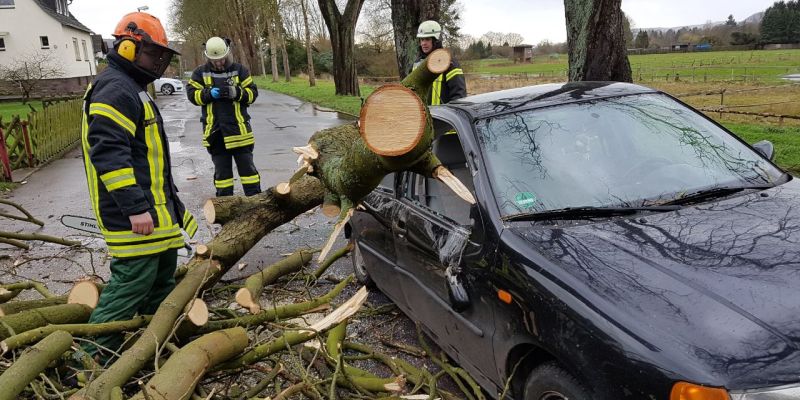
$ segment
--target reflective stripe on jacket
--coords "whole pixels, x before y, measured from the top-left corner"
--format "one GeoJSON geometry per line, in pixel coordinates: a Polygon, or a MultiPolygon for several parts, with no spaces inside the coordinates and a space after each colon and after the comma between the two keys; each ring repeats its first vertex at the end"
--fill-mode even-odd
{"type": "Polygon", "coordinates": [[[225,148],[230,149],[252,145],[255,141],[249,121],[250,117],[247,111],[247,107],[254,102],[258,95],[257,88],[247,69],[239,63],[233,63],[224,71],[213,71],[209,62],[195,69],[188,83],[187,90],[188,99],[194,104],[202,107],[203,143],[204,147],[211,147],[209,137],[212,133],[219,132],[223,135],[225,148]],[[233,100],[221,99],[213,99],[208,88],[224,86],[237,86],[241,89],[239,97],[233,100]]]}
{"type": "Polygon", "coordinates": [[[127,75],[111,64],[89,86],[84,97],[81,140],[90,198],[97,222],[112,256],[122,258],[145,256],[185,246],[181,227],[192,237],[197,231],[197,223],[179,199],[170,169],[170,156],[162,118],[152,98],[127,75]],[[154,223],[154,233],[146,236],[133,233],[129,216],[149,211],[154,223]]]}
{"type": "MultiPolygon", "coordinates": [[[[427,105],[434,105],[445,104],[457,99],[466,97],[466,84],[463,71],[460,67],[460,64],[453,58],[447,71],[438,76],[432,85],[430,95],[427,101],[427,105]]],[[[414,68],[420,65],[424,58],[419,58],[414,64],[414,68]]]]}

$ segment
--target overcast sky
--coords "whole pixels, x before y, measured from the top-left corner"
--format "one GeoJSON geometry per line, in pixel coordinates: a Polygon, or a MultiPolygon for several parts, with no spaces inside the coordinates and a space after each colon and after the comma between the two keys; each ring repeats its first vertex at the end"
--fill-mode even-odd
{"type": "MultiPolygon", "coordinates": [[[[459,0],[463,6],[462,19],[462,32],[477,37],[489,31],[509,33],[514,32],[522,35],[526,43],[535,44],[545,39],[555,42],[566,41],[563,0],[459,0]]],[[[634,27],[642,28],[669,27],[703,24],[709,21],[724,21],[730,13],[738,22],[774,4],[774,0],[622,0],[622,9],[634,20],[634,27]]],[[[168,20],[168,10],[169,0],[73,0],[70,10],[80,21],[97,33],[109,38],[119,18],[127,12],[136,11],[137,7],[149,6],[148,12],[158,17],[166,24],[168,20]]]]}

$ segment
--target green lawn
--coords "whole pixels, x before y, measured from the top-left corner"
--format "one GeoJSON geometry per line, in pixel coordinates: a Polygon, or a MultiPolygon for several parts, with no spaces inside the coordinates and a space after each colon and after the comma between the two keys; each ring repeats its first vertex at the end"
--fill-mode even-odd
{"type": "MultiPolygon", "coordinates": [[[[5,122],[9,121],[12,116],[16,115],[20,115],[21,117],[25,118],[30,111],[30,107],[26,104],[22,104],[21,102],[0,102],[0,118],[5,122]]],[[[41,101],[32,101],[28,103],[37,110],[41,110],[42,106],[41,101]]]]}
{"type": "MultiPolygon", "coordinates": [[[[629,59],[635,80],[665,79],[668,74],[673,78],[678,73],[683,80],[742,80],[745,75],[749,81],[756,77],[759,81],[774,82],[780,81],[780,76],[791,73],[800,73],[800,50],[760,50],[756,51],[720,51],[639,55],[630,55],[629,59]]],[[[467,73],[500,74],[537,74],[545,76],[564,76],[567,66],[567,56],[563,54],[534,56],[534,62],[530,64],[516,64],[506,59],[491,59],[462,61],[462,64],[467,73]]]]}
{"type": "Polygon", "coordinates": [[[780,166],[795,175],[800,174],[800,127],[781,127],[751,124],[731,123],[724,123],[722,124],[750,144],[763,140],[768,140],[772,142],[775,148],[775,162],[780,166]]]}
{"type": "MultiPolygon", "coordinates": [[[[362,98],[354,96],[339,96],[335,95],[335,87],[333,81],[327,80],[316,80],[316,87],[310,87],[307,79],[297,78],[293,78],[291,82],[285,82],[282,77],[278,83],[273,83],[271,77],[266,78],[262,77],[254,77],[254,80],[259,88],[286,94],[318,105],[322,107],[340,111],[357,116],[360,111],[362,98]]],[[[361,84],[360,87],[361,97],[365,98],[375,90],[373,86],[361,84]]]]}

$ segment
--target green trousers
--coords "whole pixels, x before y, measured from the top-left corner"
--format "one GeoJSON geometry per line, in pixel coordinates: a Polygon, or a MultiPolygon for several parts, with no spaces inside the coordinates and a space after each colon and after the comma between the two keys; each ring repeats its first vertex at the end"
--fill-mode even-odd
{"type": "MultiPolygon", "coordinates": [[[[92,313],[88,323],[95,323],[128,320],[137,315],[153,315],[160,304],[175,286],[174,275],[177,263],[177,249],[171,249],[155,255],[133,258],[112,258],[110,266],[111,278],[108,284],[103,290],[97,306],[92,313]]],[[[123,343],[124,334],[112,334],[95,338],[97,346],[87,344],[83,349],[93,356],[100,350],[107,349],[117,351],[123,343]]],[[[109,354],[105,353],[101,358],[107,358],[109,354]]]]}

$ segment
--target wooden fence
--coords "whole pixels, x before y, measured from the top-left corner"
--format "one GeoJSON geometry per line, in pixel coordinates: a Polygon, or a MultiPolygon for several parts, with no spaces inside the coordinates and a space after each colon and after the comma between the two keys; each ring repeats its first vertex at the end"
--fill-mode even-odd
{"type": "Polygon", "coordinates": [[[81,108],[82,100],[78,99],[63,100],[46,102],[41,111],[29,113],[25,120],[16,115],[8,122],[0,121],[0,179],[11,181],[12,171],[22,167],[36,167],[60,156],[80,140],[81,108]]]}

